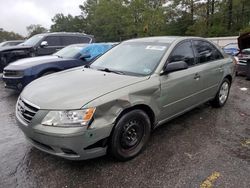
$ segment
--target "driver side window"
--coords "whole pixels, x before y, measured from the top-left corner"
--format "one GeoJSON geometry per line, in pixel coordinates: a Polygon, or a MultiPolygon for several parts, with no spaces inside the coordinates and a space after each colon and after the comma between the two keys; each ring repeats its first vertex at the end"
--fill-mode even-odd
{"type": "Polygon", "coordinates": [[[190,41],[186,41],[178,45],[177,46],[172,52],[169,59],[168,60],[169,63],[179,61],[183,61],[187,63],[189,67],[195,65],[195,60],[194,53],[192,47],[192,45],[190,41]]]}

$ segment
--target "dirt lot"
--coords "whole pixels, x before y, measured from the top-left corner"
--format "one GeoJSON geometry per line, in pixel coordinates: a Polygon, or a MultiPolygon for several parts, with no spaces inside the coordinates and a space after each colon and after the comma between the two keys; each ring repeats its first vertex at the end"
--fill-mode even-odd
{"type": "Polygon", "coordinates": [[[2,81],[0,81],[0,183],[0,187],[72,187],[172,187],[181,187],[185,188],[190,187],[208,187],[212,185],[215,187],[239,188],[250,187],[250,81],[246,81],[244,77],[237,77],[232,87],[230,97],[226,105],[220,109],[215,109],[206,104],[156,129],[153,133],[147,148],[143,153],[133,160],[124,163],[116,161],[108,156],[86,161],[68,161],[42,152],[32,147],[26,141],[23,134],[16,125],[15,118],[15,105],[18,94],[10,90],[5,89],[2,81]]]}

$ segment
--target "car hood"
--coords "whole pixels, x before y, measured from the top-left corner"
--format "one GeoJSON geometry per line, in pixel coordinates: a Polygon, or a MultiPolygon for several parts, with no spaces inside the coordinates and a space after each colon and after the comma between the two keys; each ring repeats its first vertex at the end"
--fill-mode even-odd
{"type": "Polygon", "coordinates": [[[23,50],[32,48],[32,46],[10,46],[6,47],[0,47],[0,52],[12,51],[17,50],[23,50]]]}
{"type": "Polygon", "coordinates": [[[51,55],[47,56],[34,57],[21,59],[14,62],[8,65],[5,69],[10,70],[21,70],[32,67],[38,65],[47,63],[51,63],[60,61],[69,60],[67,59],[59,58],[59,57],[51,55]]]}
{"type": "Polygon", "coordinates": [[[149,77],[139,77],[123,75],[120,75],[112,73],[108,73],[91,69],[76,68],[77,69],[61,72],[43,77],[33,82],[26,87],[21,94],[21,98],[31,103],[40,107],[40,109],[58,110],[75,109],[79,109],[85,105],[93,100],[111,92],[119,89],[136,83],[145,80],[149,77]]]}

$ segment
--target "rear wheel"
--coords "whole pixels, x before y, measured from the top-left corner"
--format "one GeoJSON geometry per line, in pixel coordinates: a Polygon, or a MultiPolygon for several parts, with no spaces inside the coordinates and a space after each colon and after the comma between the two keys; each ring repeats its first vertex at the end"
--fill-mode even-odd
{"type": "Polygon", "coordinates": [[[150,120],[146,113],[144,111],[140,110],[133,110],[123,115],[118,121],[114,129],[113,133],[111,137],[110,149],[113,156],[119,160],[124,161],[131,159],[136,156],[142,151],[146,144],[150,136],[151,126],[150,120]]]}
{"type": "Polygon", "coordinates": [[[221,83],[219,90],[216,95],[216,96],[211,103],[213,107],[220,107],[224,106],[228,98],[231,84],[231,82],[226,78],[222,81],[222,85],[221,83]]]}

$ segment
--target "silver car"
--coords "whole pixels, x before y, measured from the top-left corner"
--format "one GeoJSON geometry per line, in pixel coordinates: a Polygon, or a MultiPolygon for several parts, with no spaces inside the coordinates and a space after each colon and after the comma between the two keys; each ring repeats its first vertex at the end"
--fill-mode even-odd
{"type": "Polygon", "coordinates": [[[151,130],[209,100],[214,107],[222,107],[227,101],[235,70],[235,65],[232,58],[226,55],[214,44],[202,38],[190,37],[151,37],[125,41],[115,47],[96,60],[89,66],[69,70],[43,77],[31,83],[24,89],[19,98],[16,107],[16,115],[19,126],[32,145],[45,152],[71,160],[82,160],[101,156],[109,152],[116,158],[123,161],[128,160],[138,155],[144,148],[150,136],[151,130]]]}

